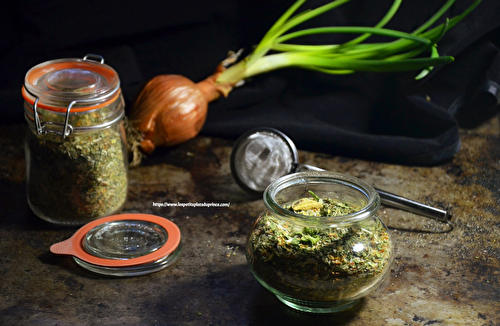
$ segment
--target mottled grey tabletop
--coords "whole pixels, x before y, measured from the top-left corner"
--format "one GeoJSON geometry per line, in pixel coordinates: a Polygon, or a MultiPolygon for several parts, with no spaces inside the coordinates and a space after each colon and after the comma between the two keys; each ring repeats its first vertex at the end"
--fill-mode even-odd
{"type": "Polygon", "coordinates": [[[48,248],[53,244],[69,237],[78,229],[51,226],[32,214],[26,202],[25,167],[23,143],[25,126],[7,126],[0,130],[0,324],[7,325],[345,325],[500,325],[500,126],[497,118],[474,130],[461,130],[463,147],[452,161],[433,167],[400,166],[300,151],[300,162],[353,175],[377,187],[451,212],[455,219],[454,228],[450,231],[447,225],[413,214],[394,209],[382,207],[380,216],[390,229],[395,246],[395,258],[390,275],[383,285],[348,311],[329,315],[314,315],[295,312],[282,304],[258,283],[247,266],[244,252],[246,236],[252,224],[264,207],[261,199],[249,196],[237,186],[231,175],[229,164],[232,141],[214,138],[200,137],[174,148],[158,150],[138,167],[130,169],[129,197],[123,212],[149,213],[167,218],[178,225],[182,234],[183,248],[181,257],[174,265],[156,273],[132,278],[111,278],[93,274],[81,268],[69,257],[52,255],[48,248]],[[225,203],[224,207],[164,206],[156,204],[165,202],[180,203],[212,202],[225,203]]]}

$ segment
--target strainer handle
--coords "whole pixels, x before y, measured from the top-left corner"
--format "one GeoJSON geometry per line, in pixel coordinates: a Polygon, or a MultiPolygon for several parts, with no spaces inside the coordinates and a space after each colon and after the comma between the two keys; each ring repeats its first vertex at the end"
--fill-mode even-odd
{"type": "MultiPolygon", "coordinates": [[[[452,215],[447,211],[430,206],[386,191],[375,188],[375,189],[379,194],[381,200],[381,204],[385,206],[399,209],[410,212],[436,220],[445,223],[449,223],[452,219],[452,215]]],[[[327,171],[321,168],[305,164],[298,164],[296,170],[297,171],[327,171]]]]}

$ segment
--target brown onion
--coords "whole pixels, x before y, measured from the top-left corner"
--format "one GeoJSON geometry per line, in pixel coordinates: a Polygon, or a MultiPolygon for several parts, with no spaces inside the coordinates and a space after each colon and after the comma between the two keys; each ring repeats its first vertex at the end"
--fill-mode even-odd
{"type": "Polygon", "coordinates": [[[220,64],[215,73],[203,81],[196,83],[185,77],[178,75],[160,75],[153,78],[147,83],[136,100],[130,116],[130,120],[133,126],[142,134],[141,149],[148,154],[152,153],[156,146],[173,146],[195,137],[202,128],[206,118],[208,107],[208,103],[217,99],[222,95],[227,96],[231,90],[233,86],[214,84],[217,78],[224,69],[220,64]]]}

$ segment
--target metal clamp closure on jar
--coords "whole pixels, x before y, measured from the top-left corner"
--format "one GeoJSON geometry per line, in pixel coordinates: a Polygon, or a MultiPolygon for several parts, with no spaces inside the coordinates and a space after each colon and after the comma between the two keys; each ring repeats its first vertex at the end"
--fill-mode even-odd
{"type": "Polygon", "coordinates": [[[90,124],[77,126],[70,124],[70,116],[87,113],[107,106],[118,100],[122,101],[119,78],[115,70],[105,64],[102,55],[88,54],[81,59],[64,59],[49,61],[38,65],[32,68],[27,72],[22,90],[22,94],[25,100],[25,117],[29,125],[33,128],[37,135],[52,134],[59,135],[64,139],[72,133],[75,132],[106,128],[121,120],[124,115],[124,110],[117,110],[106,115],[90,124]],[[61,117],[64,113],[64,119],[59,118],[53,119],[63,121],[52,121],[49,117],[61,117]],[[42,121],[44,115],[49,116],[42,121]]]}
{"type": "Polygon", "coordinates": [[[26,157],[26,175],[28,202],[33,212],[41,218],[52,223],[66,225],[82,225],[92,220],[118,212],[125,203],[128,189],[126,132],[124,126],[124,100],[121,93],[119,75],[114,69],[105,64],[102,57],[94,55],[87,55],[82,59],[75,58],[52,60],[36,65],[27,72],[22,90],[25,117],[28,124],[25,143],[26,157]]]}

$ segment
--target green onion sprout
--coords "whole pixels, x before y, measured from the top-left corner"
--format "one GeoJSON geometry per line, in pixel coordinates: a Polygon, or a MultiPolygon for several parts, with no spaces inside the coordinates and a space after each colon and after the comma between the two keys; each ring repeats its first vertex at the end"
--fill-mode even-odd
{"type": "Polygon", "coordinates": [[[216,83],[226,83],[234,85],[249,77],[287,67],[294,67],[313,70],[331,74],[347,74],[357,72],[388,72],[422,70],[415,78],[419,79],[425,77],[434,66],[440,65],[452,62],[454,58],[450,56],[440,56],[437,50],[437,44],[447,31],[454,27],[478,5],[481,0],[476,0],[461,14],[445,21],[436,27],[432,27],[453,4],[456,0],[448,0],[437,12],[418,28],[412,32],[405,32],[384,28],[397,12],[403,0],[395,0],[385,15],[374,27],[353,26],[325,27],[312,28],[289,32],[294,28],[307,21],[349,2],[351,0],[336,0],[314,9],[309,9],[297,14],[297,11],[307,0],[297,0],[272,26],[252,52],[247,57],[231,66],[218,77],[216,83]],[[360,34],[351,40],[341,44],[329,44],[307,45],[291,43],[296,39],[313,35],[334,33],[353,34],[360,34]],[[365,41],[372,35],[386,36],[395,39],[384,43],[366,43],[365,41]]]}

